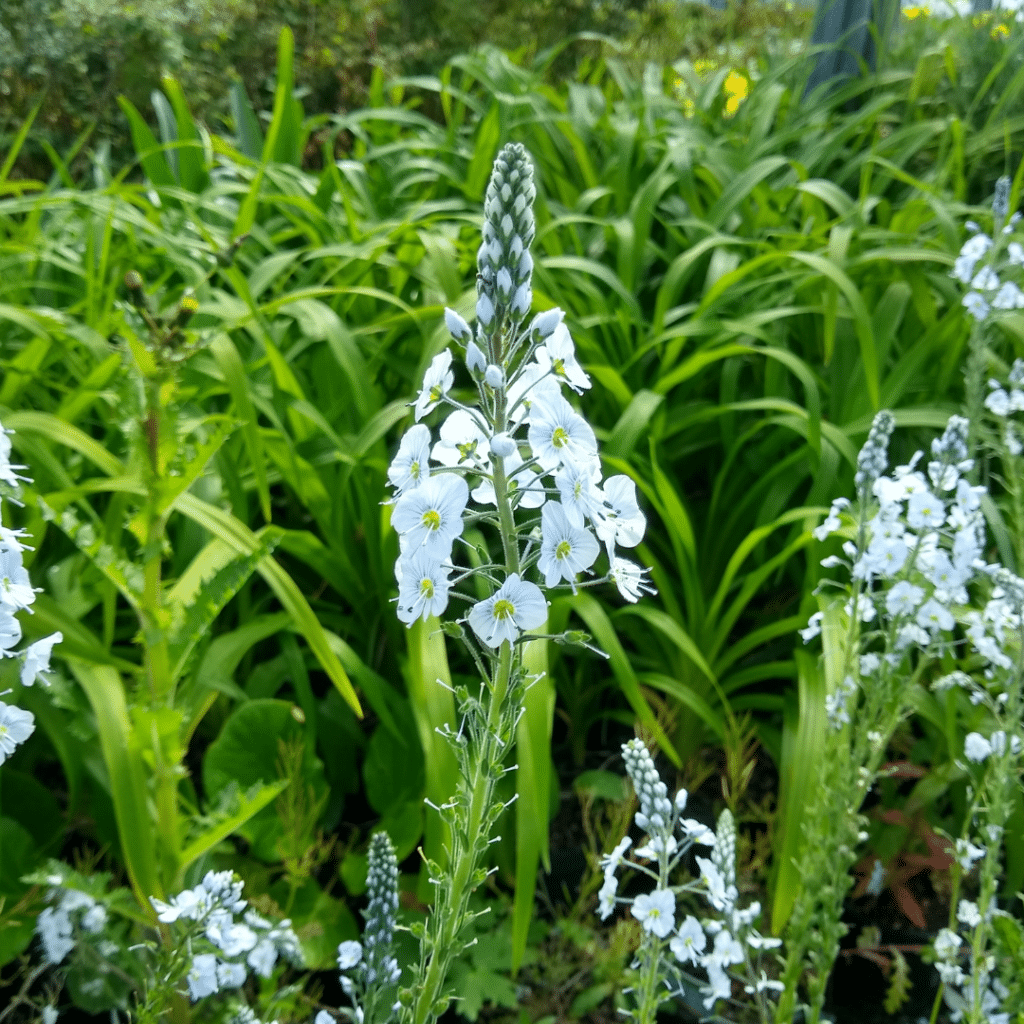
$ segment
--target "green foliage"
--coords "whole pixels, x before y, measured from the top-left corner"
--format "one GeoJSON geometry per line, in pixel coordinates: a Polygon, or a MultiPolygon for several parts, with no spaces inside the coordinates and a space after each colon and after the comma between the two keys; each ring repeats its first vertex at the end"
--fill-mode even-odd
{"type": "MultiPolygon", "coordinates": [[[[788,866],[800,833],[801,785],[819,752],[815,673],[793,656],[794,631],[812,609],[820,552],[809,535],[824,504],[849,487],[856,449],[878,404],[893,408],[902,427],[937,427],[958,404],[968,325],[948,276],[965,219],[1024,141],[1017,116],[1019,29],[994,60],[940,41],[937,27],[909,26],[926,41],[879,78],[802,105],[800,60],[742,64],[750,91],[732,112],[723,91],[730,53],[713,69],[687,60],[634,75],[626,61],[588,51],[576,74],[554,85],[554,55],[516,61],[492,49],[455,58],[434,75],[366,85],[366,108],[310,120],[312,30],[338,13],[317,4],[294,38],[260,26],[260,75],[279,57],[276,89],[235,87],[231,135],[204,127],[205,87],[167,79],[150,111],[144,90],[120,89],[135,162],[130,168],[94,150],[85,177],[70,148],[53,149],[34,181],[6,181],[18,149],[46,136],[52,122],[21,132],[0,176],[0,418],[38,483],[21,520],[34,538],[33,580],[48,585],[25,632],[64,631],[67,674],[48,694],[21,693],[51,745],[36,755],[67,780],[66,812],[91,816],[93,842],[112,841],[111,863],[152,893],[189,864],[237,863],[300,922],[329,917],[333,935],[355,936],[351,915],[314,870],[296,886],[305,840],[340,821],[348,798],[360,790],[400,850],[441,857],[444,827],[421,809],[424,794],[440,804],[454,789],[452,756],[433,730],[456,720],[451,694],[434,682],[461,683],[469,666],[446,658],[432,622],[406,632],[392,614],[394,541],[384,500],[387,463],[424,368],[445,343],[443,305],[469,313],[479,201],[496,147],[516,138],[536,156],[538,184],[537,306],[561,305],[595,387],[588,406],[611,471],[635,478],[652,522],[639,559],[652,566],[660,594],[642,609],[582,594],[551,606],[551,632],[581,625],[614,656],[608,666],[576,647],[535,652],[550,673],[519,729],[517,884],[512,964],[524,957],[535,870],[548,854],[536,823],[550,817],[553,727],[561,759],[583,765],[599,727],[641,721],[681,766],[738,729],[748,710],[783,778],[773,894],[779,928],[796,883],[788,866]],[[165,354],[189,358],[175,369],[154,508],[167,520],[161,545],[147,546],[143,494],[146,386],[159,387],[144,317],[122,282],[134,270],[167,338],[185,297],[199,307],[165,354]],[[143,700],[137,571],[156,551],[162,567],[172,702],[143,700]],[[149,810],[162,769],[187,766],[164,777],[184,820],[175,825],[176,871],[160,865],[149,810]],[[303,769],[279,814],[277,729],[304,742],[303,769]],[[965,61],[1001,68],[972,112],[965,61]],[[373,719],[358,721],[348,680],[373,719]]],[[[30,869],[53,851],[53,807],[34,822],[4,766],[4,854],[30,869]]],[[[962,751],[961,709],[926,696],[918,708],[938,749],[962,751]]],[[[29,934],[7,905],[2,948],[11,957],[29,934]]],[[[343,863],[349,893],[356,893],[361,835],[343,863]]],[[[586,775],[581,787],[612,799],[612,779],[586,775]]],[[[558,9],[538,3],[505,16],[541,18],[558,9]]],[[[351,5],[365,29],[378,7],[351,5]]],[[[612,966],[593,985],[614,986],[612,966]]]]}

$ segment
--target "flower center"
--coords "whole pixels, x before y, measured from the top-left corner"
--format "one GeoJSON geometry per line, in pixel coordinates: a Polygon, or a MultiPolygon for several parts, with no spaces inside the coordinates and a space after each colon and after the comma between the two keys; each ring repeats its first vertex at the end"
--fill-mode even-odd
{"type": "Polygon", "coordinates": [[[421,596],[428,599],[432,599],[434,595],[434,585],[432,580],[428,577],[422,579],[420,585],[420,592],[421,596]]]}
{"type": "Polygon", "coordinates": [[[440,528],[441,522],[441,514],[435,509],[430,509],[424,513],[421,521],[423,526],[430,531],[436,531],[440,528]]]}
{"type": "Polygon", "coordinates": [[[460,454],[460,462],[465,460],[474,456],[476,451],[478,442],[474,440],[461,444],[457,444],[457,448],[460,454]]]}
{"type": "Polygon", "coordinates": [[[552,437],[552,445],[556,448],[563,448],[568,444],[570,439],[566,430],[562,427],[558,425],[553,432],[552,437]]]}
{"type": "Polygon", "coordinates": [[[421,470],[420,464],[418,460],[410,462],[409,473],[413,480],[418,480],[420,476],[421,470]]]}
{"type": "Polygon", "coordinates": [[[500,599],[495,602],[493,615],[496,620],[504,621],[512,617],[515,610],[513,603],[506,599],[500,599]]]}
{"type": "Polygon", "coordinates": [[[560,560],[566,559],[572,553],[572,547],[569,541],[564,540],[558,544],[555,550],[555,557],[560,560]]]}
{"type": "Polygon", "coordinates": [[[554,375],[560,377],[566,377],[566,373],[564,369],[564,361],[560,359],[554,359],[552,362],[552,367],[554,375]]]}

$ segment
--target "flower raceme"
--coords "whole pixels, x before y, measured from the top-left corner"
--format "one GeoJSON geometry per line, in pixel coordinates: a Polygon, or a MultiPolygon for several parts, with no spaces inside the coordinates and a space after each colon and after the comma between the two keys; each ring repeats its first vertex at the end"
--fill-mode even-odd
{"type": "Polygon", "coordinates": [[[612,582],[629,603],[653,591],[643,568],[616,553],[641,543],[646,526],[632,479],[619,474],[603,482],[595,432],[562,392],[581,394],[592,385],[579,360],[561,309],[542,311],[526,324],[530,300],[533,183],[529,161],[522,147],[508,146],[500,153],[485,205],[484,239],[478,254],[477,322],[474,329],[455,309],[445,309],[445,323],[454,343],[462,348],[466,369],[477,393],[473,405],[460,400],[450,348],[432,357],[413,407],[416,423],[403,438],[387,474],[394,491],[391,524],[399,535],[401,556],[396,564],[399,618],[407,624],[444,614],[452,597],[470,601],[456,586],[473,574],[485,574],[494,592],[490,598],[474,603],[464,618],[486,648],[517,642],[523,632],[544,624],[547,602],[531,575],[535,570],[547,590],[612,582]],[[461,570],[453,553],[467,522],[491,524],[500,531],[505,563],[461,570]],[[436,434],[421,420],[442,406],[450,410],[436,434]],[[603,548],[608,558],[604,574],[589,580],[603,548]]]}

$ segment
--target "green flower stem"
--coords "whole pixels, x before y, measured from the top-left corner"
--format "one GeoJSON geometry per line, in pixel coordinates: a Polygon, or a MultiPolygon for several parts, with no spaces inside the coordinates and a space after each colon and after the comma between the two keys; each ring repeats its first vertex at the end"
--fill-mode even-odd
{"type": "Polygon", "coordinates": [[[513,658],[511,644],[503,642],[499,651],[499,662],[490,695],[486,731],[474,762],[472,778],[466,781],[472,786],[466,833],[467,848],[460,850],[458,840],[454,839],[454,863],[450,886],[446,892],[439,895],[428,925],[436,932],[430,941],[431,955],[425,978],[415,1000],[412,1019],[417,1024],[436,1020],[443,1008],[438,1006],[450,963],[457,950],[458,935],[465,920],[469,896],[476,885],[471,885],[481,853],[486,849],[490,829],[485,817],[493,796],[494,778],[489,766],[505,755],[498,742],[503,702],[508,690],[513,658]]]}
{"type": "MultiPolygon", "coordinates": [[[[458,951],[459,934],[466,920],[469,896],[477,884],[478,864],[490,838],[491,822],[489,815],[497,776],[494,769],[508,754],[501,739],[506,699],[519,655],[507,641],[499,647],[497,666],[489,692],[486,722],[467,782],[470,792],[464,845],[452,829],[453,841],[450,888],[440,888],[428,928],[434,933],[428,943],[430,958],[423,981],[415,997],[412,1015],[413,1024],[426,1024],[437,1019],[447,1001],[443,996],[443,989],[452,958],[458,951]]],[[[520,573],[518,539],[503,458],[493,460],[493,481],[506,574],[520,573]]],[[[507,396],[503,388],[495,393],[494,433],[505,430],[507,396]]]]}

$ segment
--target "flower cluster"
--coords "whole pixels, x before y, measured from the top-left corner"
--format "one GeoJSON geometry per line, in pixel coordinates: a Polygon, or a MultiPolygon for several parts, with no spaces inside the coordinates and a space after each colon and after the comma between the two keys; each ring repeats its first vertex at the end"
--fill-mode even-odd
{"type": "MultiPolygon", "coordinates": [[[[611,853],[600,859],[605,878],[599,895],[599,915],[605,920],[619,903],[630,904],[631,914],[641,923],[645,937],[636,964],[647,977],[637,988],[641,999],[649,997],[654,986],[648,982],[661,978],[671,994],[683,985],[677,965],[692,965],[705,969],[709,981],[702,989],[705,1007],[710,1010],[719,999],[732,997],[731,969],[741,965],[745,992],[758,998],[764,993],[781,990],[781,984],[758,972],[761,952],[779,946],[781,941],[761,936],[753,926],[762,911],[758,902],[740,910],[735,876],[736,828],[730,811],[723,811],[714,830],[684,815],[689,794],[683,788],[671,799],[648,750],[640,740],[632,740],[622,746],[624,763],[641,806],[634,821],[647,835],[647,842],[632,853],[635,860],[625,860],[632,841],[625,836],[611,853]],[[654,891],[631,898],[617,896],[617,871],[624,862],[655,881],[654,891]],[[710,857],[695,857],[701,877],[695,882],[673,885],[668,880],[693,845],[711,846],[710,857]],[[718,914],[702,921],[689,914],[676,925],[677,894],[700,893],[718,914]],[[675,964],[662,959],[666,942],[675,964]]],[[[637,1016],[646,1016],[652,1008],[641,1005],[637,1016]]]]}
{"type": "MultiPolygon", "coordinates": [[[[46,683],[51,653],[54,645],[62,640],[62,634],[58,632],[38,640],[19,651],[14,649],[22,637],[22,627],[15,614],[21,611],[31,612],[38,592],[32,585],[21,555],[27,550],[24,531],[4,527],[2,523],[2,497],[0,497],[0,657],[16,657],[21,659],[20,681],[23,686],[31,686],[38,680],[46,683]]],[[[0,701],[0,765],[34,732],[34,715],[23,709],[0,701]]],[[[12,448],[9,433],[0,424],[0,483],[16,492],[21,482],[29,482],[29,478],[16,472],[27,467],[10,462],[12,448]]],[[[9,500],[18,503],[13,494],[8,494],[9,500]]]]}
{"type": "Polygon", "coordinates": [[[107,923],[107,912],[104,906],[87,893],[62,886],[63,878],[55,875],[51,880],[53,885],[48,894],[49,901],[54,904],[43,909],[36,920],[36,931],[41,943],[45,960],[52,965],[59,965],[74,948],[76,929],[91,934],[99,934],[107,923]]]}
{"type": "MultiPolygon", "coordinates": [[[[863,525],[856,539],[843,542],[843,557],[831,556],[821,562],[826,568],[845,566],[858,587],[845,606],[847,614],[874,628],[865,638],[883,637],[886,651],[862,653],[856,664],[861,680],[898,667],[911,647],[943,650],[955,625],[954,612],[968,602],[967,586],[990,568],[981,559],[985,527],[980,502],[985,488],[972,486],[963,475],[974,465],[967,452],[967,420],[952,416],[943,435],[932,442],[926,473],[917,468],[923,453],[918,451],[907,465],[897,467],[891,475],[883,475],[887,462],[884,446],[892,429],[891,413],[879,413],[859,463],[864,497],[878,502],[871,517],[862,509],[863,525]]],[[[851,673],[830,698],[829,716],[837,727],[849,721],[847,702],[856,692],[859,684],[851,673]]],[[[827,520],[814,532],[820,540],[841,529],[841,513],[848,503],[835,503],[827,520]]],[[[805,643],[820,634],[823,612],[812,615],[807,628],[800,631],[805,643]]],[[[986,628],[983,615],[967,630],[975,644],[985,646],[986,628]]]]}
{"type": "Polygon", "coordinates": [[[168,924],[176,922],[190,923],[185,940],[191,953],[191,961],[186,978],[192,1001],[226,989],[237,989],[243,984],[250,968],[261,977],[268,978],[280,958],[300,967],[304,962],[297,938],[288,919],[273,923],[247,907],[247,901],[241,898],[243,883],[229,871],[209,871],[198,886],[185,890],[166,902],[150,897],[151,902],[160,922],[168,924]],[[196,952],[204,943],[213,948],[196,952]]]}
{"type": "Polygon", "coordinates": [[[547,606],[539,586],[525,577],[534,566],[547,587],[577,588],[605,548],[608,572],[595,582],[613,581],[625,599],[634,603],[649,588],[641,568],[618,555],[617,549],[639,545],[646,527],[632,480],[622,474],[603,481],[594,431],[564,396],[563,387],[578,394],[592,385],[580,364],[561,309],[542,312],[521,328],[532,302],[530,245],[534,235],[532,167],[521,146],[508,146],[499,155],[487,194],[482,244],[478,254],[477,322],[475,331],[455,310],[445,309],[446,328],[464,351],[466,368],[476,387],[478,401],[470,407],[455,398],[452,353],[448,348],[433,358],[414,406],[416,423],[405,435],[387,474],[394,489],[392,523],[399,536],[401,554],[395,569],[399,589],[398,616],[406,624],[445,613],[452,595],[472,600],[453,589],[476,570],[489,576],[495,589],[490,598],[474,602],[466,619],[480,642],[493,649],[544,623],[547,606]],[[501,529],[506,558],[504,579],[495,579],[495,565],[463,572],[453,558],[454,545],[461,539],[467,522],[488,521],[501,529]],[[419,420],[443,404],[451,410],[435,435],[419,420]],[[516,513],[527,513],[516,527],[509,518],[516,513]]]}
{"type": "MultiPolygon", "coordinates": [[[[353,1003],[353,1009],[344,1011],[357,1024],[386,1020],[401,1007],[395,999],[396,987],[402,973],[394,953],[394,936],[398,903],[398,869],[395,851],[386,831],[373,835],[368,855],[367,890],[369,901],[363,913],[366,921],[362,943],[352,940],[342,942],[338,948],[338,965],[341,972],[341,986],[353,1003]]],[[[316,1024],[326,1024],[318,1017],[316,1024]]]]}
{"type": "MultiPolygon", "coordinates": [[[[944,927],[933,942],[936,968],[944,985],[943,995],[952,1021],[959,1022],[970,1016],[972,1006],[977,1005],[986,1024],[1010,1024],[1011,1014],[1007,1009],[1010,992],[1000,979],[992,975],[993,963],[987,959],[975,962],[975,973],[963,969],[962,964],[971,944],[953,929],[944,927]]],[[[982,922],[982,916],[977,903],[960,899],[957,910],[957,924],[969,934],[982,922]]]]}
{"type": "MultiPolygon", "coordinates": [[[[970,288],[961,303],[977,321],[984,321],[993,310],[1010,310],[1024,308],[1024,293],[1016,282],[1006,276],[1020,278],[1020,271],[1015,269],[1024,267],[1024,246],[1016,239],[1006,245],[1005,261],[1002,257],[1002,246],[995,246],[992,237],[984,233],[976,223],[968,222],[967,226],[973,235],[963,244],[950,275],[970,288]]],[[[993,206],[993,214],[997,229],[1001,229],[1003,235],[1011,235],[1021,217],[1020,212],[1014,212],[1007,222],[1010,181],[1004,176],[997,181],[993,206]]]]}

